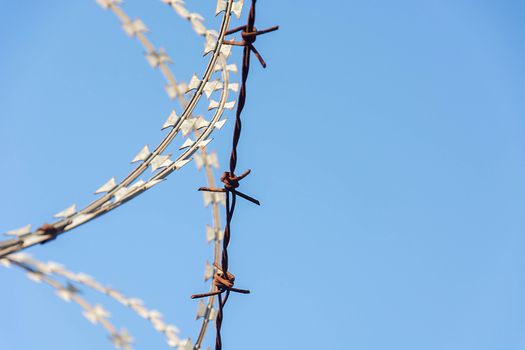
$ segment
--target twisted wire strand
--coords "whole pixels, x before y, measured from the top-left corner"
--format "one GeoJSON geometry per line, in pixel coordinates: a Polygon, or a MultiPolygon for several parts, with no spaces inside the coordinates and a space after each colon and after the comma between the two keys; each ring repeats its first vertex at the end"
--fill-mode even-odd
{"type": "MultiPolygon", "coordinates": [[[[206,306],[206,310],[194,349],[200,349],[209,321],[213,320],[213,316],[217,313],[213,310],[214,298],[210,297],[206,306]]],[[[175,88],[176,94],[182,107],[186,106],[187,102],[182,91],[180,91],[180,87],[176,82],[175,78],[168,66],[162,60],[159,65],[163,74],[170,85],[175,88]]],[[[119,293],[102,286],[93,280],[90,280],[90,287],[102,293],[107,294],[111,297],[114,296],[116,300],[130,307],[119,293]]],[[[215,200],[212,203],[213,231],[219,233],[220,227],[219,202],[215,200]]],[[[154,46],[148,40],[141,30],[134,34],[145,49],[147,53],[155,52],[154,46]]],[[[133,23],[130,18],[122,9],[117,6],[108,6],[117,16],[121,21],[123,25],[133,23]]],[[[210,162],[204,161],[204,167],[208,184],[210,186],[215,186],[213,173],[210,162]]],[[[184,16],[192,22],[192,26],[197,33],[206,37],[209,32],[201,23],[196,27],[195,22],[191,20],[192,15],[196,15],[202,19],[198,14],[190,14],[190,16],[184,16]]],[[[220,254],[220,237],[214,242],[214,266],[217,262],[220,254]]],[[[78,283],[85,284],[82,280],[75,278],[75,275],[65,271],[62,276],[78,283]]],[[[207,159],[206,146],[200,146],[200,152],[203,159],[207,159]]],[[[221,62],[222,66],[221,69],[227,72],[229,67],[225,62],[221,62]]],[[[140,314],[142,306],[137,306],[135,311],[140,314]]],[[[194,128],[194,134],[198,137],[199,131],[194,128]]],[[[230,87],[226,82],[224,90],[230,87]]],[[[157,323],[157,328],[161,326],[157,323]]],[[[134,305],[131,305],[132,310],[134,305]]],[[[144,309],[141,313],[144,314],[144,309]]],[[[212,291],[214,287],[212,284],[212,291]]],[[[218,162],[215,166],[218,166],[218,162]]]]}
{"type": "MultiPolygon", "coordinates": [[[[228,89],[228,72],[226,59],[229,54],[229,49],[224,50],[223,40],[229,26],[232,9],[233,0],[227,0],[219,31],[216,46],[210,51],[213,53],[202,77],[199,81],[196,89],[181,115],[172,126],[172,129],[156,148],[125,179],[108,191],[100,198],[94,201],[83,209],[63,219],[51,224],[45,224],[35,231],[19,235],[17,238],[0,242],[0,258],[8,254],[20,251],[34,245],[48,242],[68,231],[111,211],[161,182],[174,171],[183,167],[200,146],[206,145],[209,137],[227,105],[228,89]],[[221,74],[223,85],[220,101],[214,103],[213,107],[216,111],[209,123],[198,136],[195,141],[190,143],[185,152],[160,171],[146,182],[137,182],[134,186],[127,187],[140,176],[167,147],[179,132],[185,122],[192,114],[204,91],[219,63],[222,64],[221,74]]],[[[109,4],[115,4],[114,0],[109,4]]]]}
{"type": "Polygon", "coordinates": [[[243,42],[228,41],[229,45],[243,46],[243,56],[241,88],[239,94],[232,144],[232,149],[230,159],[230,170],[222,175],[221,180],[224,184],[224,189],[210,188],[201,188],[201,190],[215,192],[226,192],[226,223],[222,250],[221,269],[215,276],[215,283],[218,289],[217,293],[211,293],[192,296],[198,298],[210,295],[217,295],[218,299],[219,309],[216,321],[216,341],[215,350],[222,350],[222,345],[221,330],[223,318],[223,309],[227,302],[231,292],[235,292],[247,294],[251,291],[234,288],[233,289],[235,278],[228,270],[229,265],[228,248],[231,237],[231,222],[235,211],[237,195],[258,205],[260,203],[255,199],[242,193],[237,190],[242,179],[251,173],[249,169],[240,176],[235,175],[237,163],[237,149],[241,134],[242,128],[242,121],[241,117],[246,100],[247,87],[247,79],[249,74],[251,53],[254,53],[263,67],[266,67],[264,60],[253,44],[256,40],[257,36],[277,30],[280,27],[276,26],[263,30],[259,30],[255,27],[256,9],[256,0],[252,0],[250,9],[246,25],[234,29],[227,32],[227,34],[231,34],[241,31],[243,42]]]}

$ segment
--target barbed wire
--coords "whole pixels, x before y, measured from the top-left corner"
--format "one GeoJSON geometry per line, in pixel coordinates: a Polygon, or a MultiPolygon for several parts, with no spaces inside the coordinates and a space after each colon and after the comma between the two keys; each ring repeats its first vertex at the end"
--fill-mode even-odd
{"type": "MultiPolygon", "coordinates": [[[[24,269],[32,269],[31,275],[37,274],[50,285],[58,285],[48,275],[50,270],[34,259],[24,258],[21,254],[12,255],[13,251],[18,251],[38,243],[45,243],[59,235],[114,209],[165,179],[172,171],[180,169],[188,162],[195,151],[199,148],[201,155],[194,155],[198,168],[204,168],[209,189],[214,189],[215,184],[212,167],[219,168],[215,153],[208,154],[206,149],[212,129],[221,127],[226,120],[219,120],[225,109],[232,109],[235,101],[227,102],[228,90],[238,92],[238,84],[229,83],[229,72],[236,72],[236,66],[226,63],[232,45],[244,46],[243,77],[237,112],[230,166],[230,172],[224,173],[221,179],[225,185],[223,191],[212,190],[203,193],[206,207],[212,202],[213,227],[207,226],[206,231],[208,241],[214,240],[214,268],[206,262],[205,281],[214,276],[207,304],[200,300],[196,317],[203,319],[195,347],[189,339],[179,341],[173,330],[177,327],[162,323],[160,313],[147,310],[139,299],[127,300],[122,294],[103,286],[87,275],[71,273],[54,263],[54,273],[68,280],[83,284],[109,296],[129,307],[141,316],[150,319],[155,329],[166,334],[169,346],[177,346],[181,349],[200,349],[209,322],[217,317],[216,349],[221,349],[220,333],[222,320],[222,310],[231,291],[246,292],[232,287],[234,278],[228,271],[228,247],[230,236],[230,223],[233,215],[237,195],[258,204],[256,200],[237,191],[238,183],[249,171],[239,177],[235,176],[237,153],[237,144],[240,137],[241,125],[240,116],[245,103],[250,51],[254,53],[265,68],[265,62],[253,46],[256,36],[279,28],[275,27],[259,32],[254,26],[255,16],[255,1],[253,1],[247,25],[228,31],[230,12],[240,17],[243,1],[218,0],[216,14],[224,13],[220,33],[206,29],[201,15],[187,11],[182,0],[162,0],[174,9],[181,16],[189,21],[197,34],[205,37],[205,55],[213,51],[213,56],[201,81],[194,75],[189,84],[177,83],[168,65],[173,61],[162,48],[157,51],[145,35],[149,30],[140,19],[132,20],[118,5],[121,0],[96,0],[103,7],[109,9],[120,19],[123,29],[129,36],[137,38],[146,51],[146,58],[153,68],[159,68],[167,82],[165,89],[171,99],[177,98],[184,111],[180,118],[174,110],[162,128],[172,127],[171,131],[152,153],[146,145],[133,160],[144,162],[117,185],[114,177],[95,192],[105,195],[77,213],[75,204],[56,215],[65,219],[52,224],[44,224],[34,232],[30,232],[30,225],[7,233],[17,236],[16,245],[9,241],[0,243],[0,257],[11,254],[1,261],[8,261],[24,269]],[[186,137],[192,129],[195,141],[188,137],[180,149],[189,148],[175,161],[171,161],[170,156],[161,155],[179,131],[186,137]],[[208,110],[218,109],[210,122],[192,114],[203,93],[210,101],[208,110]],[[153,170],[164,169],[147,181],[139,180],[129,187],[150,165],[153,170]],[[219,203],[225,203],[226,207],[226,227],[222,233],[220,224],[219,203]],[[224,40],[224,36],[242,30],[243,42],[224,40]],[[215,101],[210,98],[214,91],[219,90],[221,81],[223,85],[220,101],[215,101]],[[211,74],[221,71],[221,79],[210,81],[211,74]],[[219,311],[213,309],[214,295],[218,295],[219,311]],[[189,101],[184,96],[184,90],[195,92],[189,101]],[[222,267],[217,266],[223,241],[222,256],[222,267]],[[49,236],[40,242],[38,236],[49,236]],[[221,295],[225,290],[227,294],[223,301],[221,295]],[[215,45],[212,38],[217,38],[215,45]]],[[[128,349],[131,337],[125,332],[119,333],[109,324],[107,328],[116,347],[128,349]]],[[[68,281],[68,298],[73,299],[70,294],[76,294],[68,281]]],[[[90,306],[81,298],[77,303],[82,304],[86,310],[90,306]]],[[[90,313],[105,313],[96,306],[90,313]]],[[[65,288],[59,290],[64,295],[65,288]]]]}
{"type": "MultiPolygon", "coordinates": [[[[173,99],[173,90],[183,108],[188,104],[184,96],[183,89],[187,89],[187,85],[183,83],[177,84],[175,79],[166,62],[171,62],[166,52],[161,49],[163,57],[157,61],[153,61],[151,57],[158,57],[153,45],[144,34],[148,29],[140,19],[131,20],[129,16],[121,8],[116,5],[120,2],[114,1],[97,1],[104,7],[112,10],[121,21],[121,24],[125,32],[132,37],[135,36],[145,49],[148,61],[154,68],[158,66],[166,79],[170,84],[166,86],[166,90],[169,96],[173,99]]],[[[195,348],[199,348],[204,337],[208,322],[213,319],[216,312],[213,308],[213,298],[210,298],[207,306],[199,302],[197,318],[203,318],[203,322],[199,334],[195,348]]],[[[199,22],[194,19],[203,20],[202,16],[188,11],[181,11],[181,6],[179,2],[178,4],[170,4],[171,6],[176,5],[176,12],[192,22],[192,26],[199,36],[205,34],[206,40],[206,47],[210,46],[209,31],[199,22]]],[[[200,165],[198,164],[199,169],[204,164],[206,171],[208,182],[213,186],[214,180],[210,165],[214,163],[209,161],[214,159],[216,168],[218,164],[215,157],[206,155],[206,147],[200,147],[202,155],[199,159],[200,165]]],[[[214,232],[220,232],[220,218],[218,214],[218,200],[211,200],[213,204],[214,232]]],[[[220,239],[223,237],[219,234],[216,240],[215,247],[215,255],[214,262],[218,259],[220,239]]],[[[227,65],[226,71],[236,72],[236,65],[227,65]]],[[[236,84],[228,84],[228,90],[237,91],[236,84]]],[[[205,279],[210,279],[206,275],[209,275],[210,265],[206,264],[205,279]]],[[[193,127],[194,132],[198,138],[198,128],[193,127]]],[[[209,204],[210,200],[205,195],[205,204],[209,204]]],[[[95,285],[91,286],[100,291],[102,287],[95,285]]],[[[207,236],[210,236],[209,230],[207,226],[207,236]]],[[[183,130],[183,135],[187,134],[187,130],[183,130]]],[[[171,341],[172,346],[177,343],[171,341]]],[[[208,50],[205,46],[205,51],[208,50]]],[[[70,275],[71,278],[75,277],[70,275]]]]}
{"type": "Polygon", "coordinates": [[[250,294],[249,290],[234,288],[235,276],[229,272],[229,263],[228,248],[231,236],[231,223],[235,211],[237,195],[238,196],[260,206],[259,201],[237,190],[241,181],[251,172],[249,169],[239,176],[236,175],[237,158],[238,156],[237,151],[242,129],[242,121],[241,117],[246,100],[247,88],[247,83],[250,67],[250,61],[251,53],[254,53],[264,68],[266,64],[260,54],[253,45],[256,40],[257,36],[278,30],[278,26],[259,31],[255,26],[256,10],[256,0],[252,0],[249,14],[246,25],[231,30],[226,33],[228,35],[241,31],[243,42],[229,41],[224,41],[231,45],[243,46],[242,80],[239,94],[230,160],[229,171],[223,173],[220,180],[224,183],[224,188],[206,187],[200,188],[199,190],[215,193],[226,193],[226,221],[222,251],[221,266],[216,265],[217,269],[214,279],[216,290],[209,293],[198,295],[193,295],[192,298],[199,298],[217,295],[219,307],[216,323],[216,341],[215,350],[222,350],[222,344],[221,331],[223,316],[223,309],[227,302],[231,292],[246,294],[250,294]]]}

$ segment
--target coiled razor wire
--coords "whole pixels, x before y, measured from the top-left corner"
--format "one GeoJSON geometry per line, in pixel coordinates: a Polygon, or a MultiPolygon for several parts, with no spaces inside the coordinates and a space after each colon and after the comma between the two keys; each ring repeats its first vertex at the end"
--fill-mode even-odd
{"type": "MultiPolygon", "coordinates": [[[[212,204],[213,226],[206,226],[206,235],[209,242],[214,241],[214,264],[205,263],[205,281],[214,277],[207,303],[199,301],[196,319],[203,318],[195,345],[188,339],[180,340],[178,327],[164,323],[162,314],[155,310],[147,310],[140,299],[129,298],[109,287],[105,287],[88,275],[72,273],[59,264],[52,262],[45,264],[25,254],[16,252],[39,243],[43,244],[70,230],[96,218],[114,209],[164,180],[170,173],[181,168],[189,162],[194,155],[198,169],[204,168],[209,188],[214,188],[215,184],[212,167],[218,168],[216,153],[207,154],[206,146],[211,140],[209,136],[214,128],[221,128],[226,120],[220,120],[225,109],[233,109],[235,101],[227,102],[229,90],[237,92],[239,84],[229,82],[229,72],[237,72],[235,64],[227,64],[227,59],[230,54],[230,45],[244,46],[243,77],[240,99],[244,106],[250,51],[255,53],[265,68],[264,60],[253,46],[256,36],[277,29],[277,27],[257,32],[254,27],[255,13],[255,1],[253,1],[247,25],[228,31],[231,12],[240,18],[243,1],[232,1],[218,0],[215,14],[224,13],[219,33],[206,29],[203,23],[203,17],[186,9],[182,0],[161,0],[171,7],[182,17],[189,21],[197,34],[205,37],[205,54],[214,53],[201,80],[195,74],[189,83],[177,83],[168,65],[173,62],[163,49],[156,50],[145,34],[150,31],[140,19],[132,20],[119,5],[122,0],[96,0],[102,7],[110,10],[118,17],[125,32],[132,37],[136,37],[146,51],[146,59],[153,68],[158,68],[167,81],[165,89],[170,99],[177,99],[184,112],[179,117],[174,109],[161,129],[173,128],[152,153],[146,145],[131,162],[143,162],[119,183],[113,177],[94,193],[107,193],[78,212],[75,204],[55,215],[60,220],[52,224],[44,224],[32,233],[30,225],[6,233],[17,238],[0,243],[0,262],[6,266],[15,265],[26,271],[29,278],[36,282],[43,282],[53,287],[63,300],[76,302],[83,310],[84,316],[93,323],[100,323],[109,333],[115,348],[130,349],[133,339],[125,329],[118,331],[107,319],[111,315],[100,305],[93,306],[78,295],[79,290],[73,283],[81,284],[104,294],[129,307],[140,316],[150,321],[154,329],[164,334],[169,346],[185,350],[201,348],[209,322],[217,318],[218,313],[216,349],[221,350],[220,328],[224,303],[219,293],[219,311],[213,308],[215,297],[218,293],[217,277],[226,270],[226,277],[230,275],[224,267],[224,257],[227,253],[228,242],[224,242],[222,253],[223,267],[219,268],[218,263],[221,252],[220,244],[225,234],[220,225],[219,203],[227,206],[227,232],[235,204],[235,190],[233,194],[233,209],[229,203],[229,193],[225,187],[226,197],[219,191],[203,192],[205,205],[212,204]],[[179,149],[188,149],[173,162],[168,155],[161,155],[180,130],[184,138],[193,130],[195,141],[188,137],[179,149]],[[191,115],[203,92],[209,100],[208,110],[216,110],[210,121],[191,115]],[[223,36],[242,30],[243,42],[226,41],[223,36]],[[137,179],[150,166],[154,170],[162,170],[148,180],[137,179]],[[210,98],[214,91],[223,89],[218,102],[210,98]],[[220,78],[212,81],[211,77],[214,72],[221,72],[220,78]],[[65,285],[56,280],[57,275],[67,281],[65,285]],[[194,90],[194,94],[187,100],[184,94],[194,90]],[[193,155],[198,149],[200,153],[193,155]]],[[[237,118],[232,156],[236,158],[236,147],[240,134],[240,115],[243,105],[237,108],[237,118]]],[[[231,287],[227,292],[231,290],[240,291],[231,287]]]]}

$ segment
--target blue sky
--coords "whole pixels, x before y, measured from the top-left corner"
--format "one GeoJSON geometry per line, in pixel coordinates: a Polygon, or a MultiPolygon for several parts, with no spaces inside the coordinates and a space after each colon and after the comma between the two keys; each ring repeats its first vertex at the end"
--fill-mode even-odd
{"type": "MultiPolygon", "coordinates": [[[[241,186],[263,202],[260,208],[242,202],[238,208],[230,250],[232,271],[237,277],[237,286],[252,289],[252,296],[234,295],[226,310],[223,335],[226,349],[289,349],[516,350],[525,348],[525,218],[525,99],[524,1],[468,0],[287,2],[260,0],[258,6],[259,28],[280,24],[281,30],[256,41],[269,66],[265,71],[253,64],[238,169],[252,168],[252,173],[241,186]]],[[[160,73],[150,70],[137,43],[127,38],[112,15],[101,10],[94,1],[0,2],[0,147],[3,151],[3,170],[0,174],[0,231],[49,221],[52,214],[75,202],[81,205],[92,199],[90,193],[111,176],[123,177],[130,168],[128,161],[144,143],[155,144],[161,135],[158,129],[173,106],[164,93],[160,73]]],[[[157,309],[194,339],[198,323],[193,320],[197,304],[188,295],[207,289],[201,278],[205,259],[211,259],[211,247],[206,245],[204,227],[212,221],[197,189],[205,180],[193,165],[131,203],[44,246],[29,250],[35,257],[59,261],[75,271],[86,272],[157,309]]],[[[83,319],[77,306],[64,303],[47,286],[31,283],[19,270],[0,270],[0,350],[51,349],[112,349],[102,330],[83,319]]],[[[186,81],[206,63],[200,56],[201,42],[161,1],[130,0],[123,6],[130,15],[142,18],[152,31],[151,39],[172,54],[176,76],[186,81]]],[[[115,303],[107,302],[118,325],[125,325],[136,338],[136,349],[163,348],[163,340],[142,321],[115,303]]],[[[231,122],[210,145],[219,152],[223,167],[230,149],[231,122]]],[[[188,8],[201,9],[208,19],[214,6],[187,0],[188,8]]]]}

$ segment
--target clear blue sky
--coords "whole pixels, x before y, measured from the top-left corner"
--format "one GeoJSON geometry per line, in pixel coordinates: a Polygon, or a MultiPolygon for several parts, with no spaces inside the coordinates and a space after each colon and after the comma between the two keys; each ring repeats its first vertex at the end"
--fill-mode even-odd
{"type": "MultiPolygon", "coordinates": [[[[254,291],[250,296],[234,295],[226,310],[223,335],[226,349],[484,350],[517,350],[525,348],[525,2],[516,0],[283,1],[259,0],[259,27],[281,24],[281,30],[256,42],[270,67],[265,71],[254,65],[241,145],[239,169],[252,168],[253,174],[242,184],[245,191],[263,201],[260,208],[244,203],[239,206],[230,250],[232,271],[237,277],[237,285],[254,291]]],[[[159,129],[173,105],[163,92],[161,75],[149,68],[137,43],[127,38],[112,15],[100,9],[94,1],[0,1],[0,142],[3,170],[0,174],[0,231],[49,221],[52,214],[75,202],[81,205],[92,199],[90,193],[111,176],[123,177],[130,168],[128,162],[145,142],[154,145],[161,135],[159,129]]],[[[204,261],[212,256],[205,242],[204,225],[212,221],[197,189],[205,180],[193,165],[122,208],[47,245],[29,250],[36,258],[56,260],[77,271],[86,272],[157,309],[194,339],[198,323],[193,320],[197,304],[188,297],[207,288],[201,279],[204,261]]],[[[55,349],[112,349],[101,329],[86,322],[75,305],[61,302],[47,286],[34,284],[16,270],[0,269],[0,350],[55,349]]],[[[175,75],[186,81],[206,64],[199,54],[201,44],[186,25],[160,1],[129,0],[124,7],[134,17],[139,15],[152,30],[152,40],[173,55],[175,75]]],[[[109,301],[115,323],[126,326],[137,340],[136,349],[162,349],[164,340],[126,310],[109,301]]],[[[225,165],[232,126],[230,122],[211,145],[225,165]]],[[[212,8],[193,0],[186,0],[189,8],[212,8]]]]}

